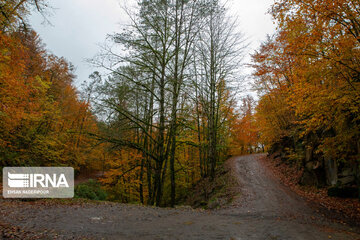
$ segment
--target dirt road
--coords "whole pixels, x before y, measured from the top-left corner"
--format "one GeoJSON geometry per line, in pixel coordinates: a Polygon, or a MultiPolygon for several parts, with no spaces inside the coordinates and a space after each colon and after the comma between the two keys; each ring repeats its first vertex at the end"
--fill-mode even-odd
{"type": "Polygon", "coordinates": [[[170,209],[163,209],[131,205],[110,203],[75,205],[43,204],[27,202],[0,200],[0,222],[19,226],[23,229],[38,232],[48,231],[50,238],[56,236],[61,239],[70,239],[83,237],[93,239],[230,239],[246,240],[257,239],[302,239],[306,240],[317,239],[360,239],[360,235],[356,233],[358,229],[352,229],[345,225],[336,224],[318,214],[308,206],[304,200],[283,186],[268,173],[258,160],[261,155],[249,155],[230,159],[232,165],[241,185],[241,192],[232,205],[218,210],[206,211],[193,210],[188,208],[170,209]]]}

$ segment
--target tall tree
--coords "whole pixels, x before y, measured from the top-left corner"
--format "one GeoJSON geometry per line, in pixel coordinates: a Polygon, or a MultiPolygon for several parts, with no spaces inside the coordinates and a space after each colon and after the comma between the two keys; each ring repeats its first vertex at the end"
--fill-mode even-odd
{"type": "MultiPolygon", "coordinates": [[[[195,1],[177,0],[175,1],[139,1],[136,11],[126,9],[131,21],[131,25],[122,32],[112,36],[111,40],[118,46],[126,47],[126,51],[122,54],[117,54],[110,48],[104,48],[104,53],[93,61],[112,72],[111,81],[103,91],[109,93],[103,102],[109,108],[113,110],[114,116],[108,124],[128,125],[133,128],[123,129],[120,139],[112,136],[100,136],[121,148],[125,147],[135,149],[144,155],[139,165],[140,195],[143,202],[143,186],[147,185],[148,204],[163,205],[163,195],[168,195],[167,188],[170,192],[170,206],[175,206],[177,197],[177,182],[180,178],[177,173],[185,170],[181,162],[181,151],[186,155],[187,148],[181,145],[190,143],[192,147],[197,144],[185,137],[189,127],[192,123],[183,117],[190,113],[188,109],[192,93],[194,78],[201,78],[193,75],[194,61],[200,61],[203,66],[207,66],[206,60],[210,58],[211,52],[199,51],[199,40],[204,44],[208,39],[203,38],[208,33],[209,23],[211,18],[209,12],[214,8],[221,9],[215,1],[195,1]],[[116,87],[110,92],[111,85],[116,87]],[[144,176],[145,171],[147,175],[146,180],[144,176]]],[[[238,62],[235,56],[239,51],[235,49],[240,40],[233,34],[235,23],[227,27],[228,21],[224,9],[218,23],[212,23],[213,27],[217,26],[217,30],[212,33],[216,41],[216,49],[214,55],[212,72],[216,72],[212,86],[213,102],[213,123],[218,125],[211,127],[220,136],[220,127],[226,116],[221,113],[230,102],[229,91],[225,78],[231,78],[234,68],[238,62]],[[218,24],[228,28],[223,32],[218,24]],[[224,38],[220,40],[220,34],[224,34],[224,38]]],[[[213,140],[213,149],[217,149],[218,140],[213,140]]],[[[214,172],[217,159],[215,156],[212,164],[214,172]]]]}

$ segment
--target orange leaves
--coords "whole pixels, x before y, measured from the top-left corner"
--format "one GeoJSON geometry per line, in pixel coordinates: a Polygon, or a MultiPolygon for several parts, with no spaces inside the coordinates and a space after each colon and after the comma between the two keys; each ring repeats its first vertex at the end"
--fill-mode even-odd
{"type": "Polygon", "coordinates": [[[231,140],[231,155],[235,155],[251,153],[255,151],[260,147],[259,138],[259,134],[258,130],[253,113],[255,105],[254,99],[250,96],[247,96],[242,99],[243,103],[240,109],[241,113],[238,116],[234,117],[234,121],[230,122],[231,140]]]}
{"type": "MultiPolygon", "coordinates": [[[[138,177],[140,174],[141,169],[140,163],[143,156],[140,153],[130,149],[122,149],[112,153],[107,160],[106,166],[109,170],[106,171],[105,176],[101,180],[102,184],[104,184],[107,190],[110,194],[109,198],[112,200],[120,200],[124,202],[133,202],[139,200],[139,193],[138,189],[141,182],[138,177]]],[[[147,198],[147,192],[145,191],[143,196],[147,198]]]]}
{"type": "MultiPolygon", "coordinates": [[[[0,118],[3,124],[0,128],[2,132],[7,131],[10,133],[19,125],[21,120],[25,118],[29,118],[30,111],[26,111],[31,104],[28,100],[30,98],[31,88],[23,78],[23,75],[25,75],[26,69],[24,56],[25,54],[25,49],[21,44],[18,39],[7,36],[0,32],[0,52],[2,53],[0,56],[0,109],[1,114],[0,118]]],[[[3,141],[8,138],[1,138],[3,141]]]]}
{"type": "Polygon", "coordinates": [[[78,169],[84,166],[94,166],[98,165],[89,163],[99,161],[102,154],[95,146],[95,140],[88,137],[87,132],[97,132],[96,123],[87,103],[79,100],[76,89],[71,85],[74,77],[71,71],[71,65],[66,60],[47,54],[38,36],[34,31],[20,30],[11,34],[0,33],[0,149],[3,165],[49,165],[53,166],[60,165],[72,166],[78,169]]]}
{"type": "Polygon", "coordinates": [[[351,161],[358,153],[357,145],[360,136],[359,95],[360,85],[359,81],[360,71],[360,51],[359,47],[360,20],[358,12],[360,6],[358,2],[347,0],[324,1],[298,0],[287,1],[279,0],[273,6],[271,12],[279,24],[278,31],[274,37],[269,39],[253,57],[256,81],[259,90],[262,95],[257,108],[256,118],[261,132],[261,137],[266,144],[272,145],[280,141],[282,136],[286,136],[294,141],[291,145],[294,151],[299,151],[308,145],[313,145],[318,156],[329,155],[340,160],[351,161]]]}

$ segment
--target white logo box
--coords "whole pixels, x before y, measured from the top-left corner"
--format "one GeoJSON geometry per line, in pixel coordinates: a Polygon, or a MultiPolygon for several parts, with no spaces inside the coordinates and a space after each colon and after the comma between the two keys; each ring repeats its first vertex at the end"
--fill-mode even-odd
{"type": "Polygon", "coordinates": [[[6,198],[72,198],[74,195],[74,169],[71,167],[3,167],[3,197],[6,198]]]}

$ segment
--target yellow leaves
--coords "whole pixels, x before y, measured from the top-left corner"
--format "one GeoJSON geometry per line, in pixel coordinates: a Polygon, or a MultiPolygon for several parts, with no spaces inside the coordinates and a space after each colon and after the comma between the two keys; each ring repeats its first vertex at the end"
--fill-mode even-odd
{"type": "Polygon", "coordinates": [[[39,75],[35,76],[34,87],[34,89],[38,91],[38,94],[46,94],[47,91],[50,87],[51,83],[46,80],[41,78],[41,76],[37,76],[39,75]]]}
{"type": "Polygon", "coordinates": [[[315,141],[317,146],[315,152],[319,154],[329,154],[338,159],[352,159],[357,151],[356,147],[360,132],[359,119],[360,121],[359,80],[360,66],[359,62],[360,52],[358,48],[360,27],[355,23],[360,21],[359,15],[356,11],[357,6],[353,8],[348,7],[355,2],[347,0],[322,1],[300,0],[286,1],[280,0],[274,4],[271,12],[279,23],[278,31],[275,36],[262,45],[260,51],[253,56],[255,71],[256,83],[260,85],[262,95],[257,108],[256,118],[259,128],[262,141],[270,145],[275,143],[284,135],[298,141],[315,141]],[[313,136],[314,139],[309,140],[309,136],[313,136]]]}
{"type": "Polygon", "coordinates": [[[95,140],[88,137],[84,133],[97,131],[96,123],[87,105],[78,100],[76,89],[72,85],[73,76],[67,63],[64,59],[53,56],[48,58],[36,33],[31,31],[26,34],[20,31],[9,35],[0,32],[0,153],[8,158],[7,163],[15,165],[63,165],[72,166],[76,169],[95,166],[97,164],[91,164],[87,161],[98,162],[103,152],[95,148],[95,140]]]}
{"type": "MultiPolygon", "coordinates": [[[[113,153],[107,157],[106,165],[109,170],[107,170],[104,177],[100,180],[112,193],[112,198],[117,199],[121,199],[123,195],[131,199],[138,195],[138,187],[140,183],[139,177],[140,171],[140,163],[142,159],[142,154],[136,151],[129,149],[122,149],[117,151],[113,151],[113,153]]],[[[147,172],[144,170],[144,174],[147,172]]]]}

